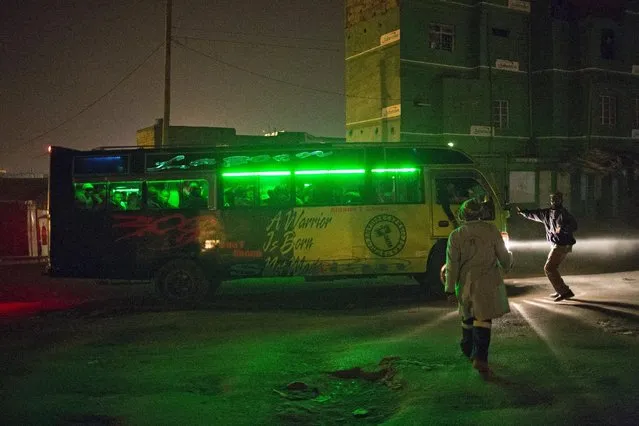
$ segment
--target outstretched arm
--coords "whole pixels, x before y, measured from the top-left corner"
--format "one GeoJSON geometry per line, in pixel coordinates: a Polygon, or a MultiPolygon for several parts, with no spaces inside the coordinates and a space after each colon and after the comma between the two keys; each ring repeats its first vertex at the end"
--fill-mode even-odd
{"type": "Polygon", "coordinates": [[[523,210],[517,207],[517,213],[527,219],[543,223],[547,219],[548,213],[548,209],[541,209],[527,210],[525,209],[523,210]]]}

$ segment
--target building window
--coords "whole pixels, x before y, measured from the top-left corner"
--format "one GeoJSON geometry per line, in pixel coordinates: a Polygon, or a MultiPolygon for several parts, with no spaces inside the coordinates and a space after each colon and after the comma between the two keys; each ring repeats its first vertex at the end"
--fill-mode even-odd
{"type": "Polygon", "coordinates": [[[454,41],[455,35],[454,30],[454,26],[450,25],[438,24],[430,24],[429,34],[430,34],[430,49],[444,50],[452,52],[454,47],[454,41]]]}
{"type": "Polygon", "coordinates": [[[601,32],[601,46],[600,44],[601,58],[604,59],[611,60],[615,59],[615,32],[611,29],[603,29],[601,32]]]}
{"type": "Polygon", "coordinates": [[[499,28],[493,27],[492,29],[492,33],[494,36],[508,38],[510,34],[510,30],[508,29],[499,28]]]}
{"type": "Polygon", "coordinates": [[[601,125],[614,126],[616,125],[616,98],[612,96],[600,96],[601,104],[601,112],[600,123],[601,125]]]}
{"type": "Polygon", "coordinates": [[[639,129],[639,96],[634,98],[634,115],[633,128],[635,129],[639,129]]]}
{"type": "Polygon", "coordinates": [[[572,5],[569,0],[551,0],[551,16],[556,19],[567,21],[573,20],[575,13],[575,6],[572,5]]]}
{"type": "Polygon", "coordinates": [[[503,129],[509,127],[509,102],[506,100],[493,100],[493,124],[494,128],[503,129]]]}

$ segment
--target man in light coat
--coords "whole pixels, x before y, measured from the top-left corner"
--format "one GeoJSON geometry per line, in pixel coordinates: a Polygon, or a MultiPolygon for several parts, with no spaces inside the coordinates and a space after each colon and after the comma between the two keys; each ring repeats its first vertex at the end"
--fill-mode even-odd
{"type": "Polygon", "coordinates": [[[448,240],[447,249],[445,290],[450,301],[457,302],[462,320],[462,339],[460,345],[463,353],[473,361],[473,367],[483,374],[489,373],[488,362],[488,351],[490,343],[492,320],[502,316],[510,311],[501,271],[508,272],[512,266],[513,257],[506,247],[500,232],[493,223],[482,221],[482,204],[476,200],[470,199],[462,204],[459,210],[459,217],[463,224],[451,233],[448,240]]]}

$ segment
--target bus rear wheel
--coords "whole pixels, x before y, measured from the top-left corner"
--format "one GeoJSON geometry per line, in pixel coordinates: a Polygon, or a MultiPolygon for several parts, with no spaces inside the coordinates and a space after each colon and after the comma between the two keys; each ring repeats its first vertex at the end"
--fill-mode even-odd
{"type": "Polygon", "coordinates": [[[178,259],[169,262],[160,268],[155,277],[154,281],[157,292],[166,300],[175,302],[182,301],[196,301],[208,292],[209,284],[202,269],[193,260],[183,259],[178,259]]]}

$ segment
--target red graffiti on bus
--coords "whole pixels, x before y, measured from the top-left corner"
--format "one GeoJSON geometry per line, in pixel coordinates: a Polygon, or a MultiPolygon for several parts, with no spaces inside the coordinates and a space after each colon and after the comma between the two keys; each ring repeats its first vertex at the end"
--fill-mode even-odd
{"type": "Polygon", "coordinates": [[[171,247],[179,247],[202,240],[207,239],[208,235],[216,233],[218,222],[216,218],[209,216],[199,216],[187,218],[182,214],[176,213],[170,215],[158,217],[148,216],[139,216],[121,215],[117,214],[113,216],[114,221],[113,228],[128,230],[128,232],[116,239],[116,242],[129,239],[146,237],[146,236],[162,238],[167,236],[171,238],[171,247]]]}

